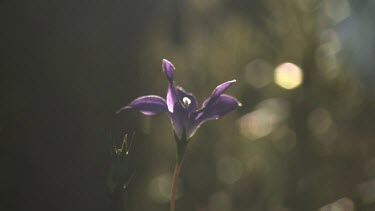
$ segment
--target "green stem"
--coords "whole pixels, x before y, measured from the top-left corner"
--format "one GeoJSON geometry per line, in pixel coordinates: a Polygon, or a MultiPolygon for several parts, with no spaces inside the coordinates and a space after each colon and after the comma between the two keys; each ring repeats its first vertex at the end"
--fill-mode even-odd
{"type": "Polygon", "coordinates": [[[173,181],[172,186],[171,196],[170,211],[175,211],[175,198],[177,190],[177,182],[181,169],[181,164],[176,164],[175,170],[174,173],[173,181]]]}
{"type": "Polygon", "coordinates": [[[176,144],[177,142],[177,147],[176,160],[176,164],[179,165],[182,163],[186,149],[187,145],[187,142],[185,141],[177,141],[176,144]]]}
{"type": "Polygon", "coordinates": [[[185,141],[177,141],[177,150],[176,161],[176,165],[175,169],[172,183],[171,200],[170,207],[170,211],[175,211],[175,200],[177,189],[177,183],[179,175],[180,175],[182,163],[186,149],[187,142],[185,141]]]}

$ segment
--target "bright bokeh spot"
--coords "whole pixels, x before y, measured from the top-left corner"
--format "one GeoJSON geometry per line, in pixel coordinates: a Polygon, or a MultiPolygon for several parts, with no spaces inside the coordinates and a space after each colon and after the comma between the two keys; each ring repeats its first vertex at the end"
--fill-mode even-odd
{"type": "Polygon", "coordinates": [[[264,137],[271,134],[276,125],[280,124],[283,121],[288,118],[289,114],[289,106],[288,102],[283,99],[279,98],[271,98],[265,100],[261,102],[256,106],[256,110],[246,114],[239,119],[239,126],[241,134],[245,137],[251,140],[256,140],[264,137]]]}
{"type": "Polygon", "coordinates": [[[263,109],[259,109],[249,113],[243,116],[239,121],[241,134],[245,137],[252,140],[255,140],[263,137],[266,136],[272,132],[273,124],[273,120],[271,114],[267,111],[263,109]]]}
{"type": "Polygon", "coordinates": [[[293,89],[297,87],[302,84],[303,78],[303,74],[301,68],[300,69],[297,65],[290,63],[284,63],[276,67],[274,77],[275,83],[282,87],[282,88],[289,89],[293,89]]]}

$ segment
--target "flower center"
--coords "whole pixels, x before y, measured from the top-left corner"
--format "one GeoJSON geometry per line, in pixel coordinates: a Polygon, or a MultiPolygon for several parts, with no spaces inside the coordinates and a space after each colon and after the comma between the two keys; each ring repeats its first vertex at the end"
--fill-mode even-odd
{"type": "Polygon", "coordinates": [[[189,98],[185,97],[181,100],[183,101],[183,106],[186,108],[191,104],[191,100],[189,98]]]}

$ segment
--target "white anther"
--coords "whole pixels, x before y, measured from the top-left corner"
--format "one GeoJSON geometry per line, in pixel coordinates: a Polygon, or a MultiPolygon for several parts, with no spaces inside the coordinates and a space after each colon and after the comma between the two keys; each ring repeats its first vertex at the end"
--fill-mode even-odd
{"type": "Polygon", "coordinates": [[[184,107],[186,108],[191,104],[191,100],[189,98],[185,97],[182,99],[184,107]]]}

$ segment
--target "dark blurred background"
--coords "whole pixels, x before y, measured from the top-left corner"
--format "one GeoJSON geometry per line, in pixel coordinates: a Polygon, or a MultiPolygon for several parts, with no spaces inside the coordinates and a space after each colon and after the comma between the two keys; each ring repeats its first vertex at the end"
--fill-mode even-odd
{"type": "Polygon", "coordinates": [[[0,1],[0,210],[109,210],[109,199],[105,189],[110,159],[110,147],[113,142],[120,143],[125,133],[135,133],[131,154],[132,169],[136,172],[128,190],[126,202],[128,210],[168,210],[170,185],[175,156],[175,147],[170,123],[166,115],[148,117],[131,110],[115,116],[115,111],[140,95],[154,94],[166,96],[167,83],[161,69],[161,60],[166,58],[176,65],[176,82],[190,91],[202,102],[219,83],[236,78],[238,82],[227,92],[242,100],[243,106],[222,119],[205,124],[192,139],[183,166],[177,210],[220,211],[262,210],[267,211],[302,211],[317,210],[328,211],[375,210],[375,91],[374,79],[375,33],[375,2],[371,0],[233,0],[89,1],[61,1],[29,0],[29,1],[0,1]]]}

